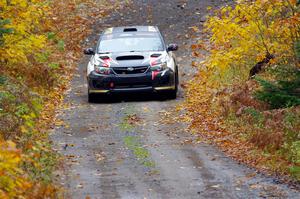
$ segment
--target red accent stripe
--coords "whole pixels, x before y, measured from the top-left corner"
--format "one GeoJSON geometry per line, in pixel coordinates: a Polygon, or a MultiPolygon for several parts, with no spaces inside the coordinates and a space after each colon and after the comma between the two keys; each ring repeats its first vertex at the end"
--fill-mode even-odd
{"type": "Polygon", "coordinates": [[[108,59],[103,59],[104,62],[103,67],[110,67],[110,62],[113,60],[110,58],[106,58],[108,59]]]}
{"type": "Polygon", "coordinates": [[[152,71],[152,80],[154,80],[157,75],[158,75],[159,71],[152,71]]]}
{"type": "Polygon", "coordinates": [[[157,64],[157,58],[150,57],[150,66],[153,66],[157,64]]]}

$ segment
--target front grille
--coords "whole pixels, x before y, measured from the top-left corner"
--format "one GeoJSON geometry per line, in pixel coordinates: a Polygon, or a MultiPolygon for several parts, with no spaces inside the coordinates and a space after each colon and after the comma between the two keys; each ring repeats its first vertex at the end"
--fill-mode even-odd
{"type": "Polygon", "coordinates": [[[116,83],[115,86],[116,89],[133,88],[138,88],[149,87],[152,85],[149,83],[133,83],[135,84],[127,83],[116,83]]]}
{"type": "Polygon", "coordinates": [[[148,67],[149,66],[138,66],[136,67],[114,67],[112,68],[115,73],[118,74],[124,74],[122,75],[131,74],[138,74],[145,73],[147,71],[148,67]]]}

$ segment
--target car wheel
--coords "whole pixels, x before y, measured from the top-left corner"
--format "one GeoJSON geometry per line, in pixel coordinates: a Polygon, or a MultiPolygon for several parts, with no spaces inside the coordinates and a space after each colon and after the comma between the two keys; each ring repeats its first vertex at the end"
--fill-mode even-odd
{"type": "Polygon", "coordinates": [[[176,65],[175,79],[175,87],[176,95],[178,90],[179,78],[178,68],[176,65]]]}
{"type": "Polygon", "coordinates": [[[88,101],[89,103],[93,103],[96,102],[97,97],[95,93],[92,93],[88,92],[88,101]]]}
{"type": "Polygon", "coordinates": [[[168,90],[164,91],[161,91],[159,95],[160,95],[161,99],[164,100],[176,99],[177,95],[177,94],[176,90],[168,90]]]}
{"type": "Polygon", "coordinates": [[[168,100],[169,99],[176,99],[177,97],[177,89],[173,90],[172,90],[167,93],[168,100]]]}
{"type": "Polygon", "coordinates": [[[175,79],[175,89],[173,90],[164,91],[162,94],[163,94],[163,98],[166,99],[175,99],[177,98],[178,84],[179,80],[178,82],[178,70],[176,66],[175,79]]]}
{"type": "Polygon", "coordinates": [[[167,94],[169,99],[175,99],[177,98],[178,86],[179,81],[178,74],[178,68],[176,65],[175,78],[175,89],[173,90],[168,91],[167,94]]]}

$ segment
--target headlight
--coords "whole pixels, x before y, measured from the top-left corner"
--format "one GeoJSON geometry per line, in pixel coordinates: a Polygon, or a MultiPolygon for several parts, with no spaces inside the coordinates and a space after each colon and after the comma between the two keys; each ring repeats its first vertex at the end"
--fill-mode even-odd
{"type": "Polygon", "coordinates": [[[154,71],[162,71],[168,68],[167,63],[168,62],[164,62],[153,66],[151,66],[151,70],[154,71]]]}
{"type": "Polygon", "coordinates": [[[111,71],[109,67],[106,67],[94,65],[94,71],[99,74],[103,74],[107,75],[110,74],[111,71]]]}

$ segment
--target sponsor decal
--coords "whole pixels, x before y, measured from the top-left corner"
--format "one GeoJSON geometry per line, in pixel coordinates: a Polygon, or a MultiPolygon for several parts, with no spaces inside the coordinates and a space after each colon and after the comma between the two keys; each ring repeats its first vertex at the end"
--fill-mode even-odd
{"type": "Polygon", "coordinates": [[[127,70],[128,71],[132,72],[133,70],[134,72],[134,68],[132,67],[128,67],[127,70]]]}

